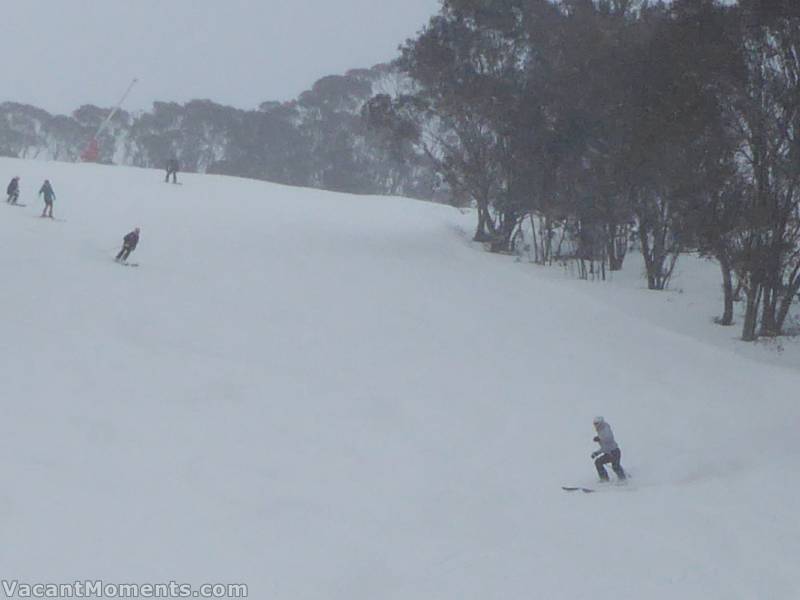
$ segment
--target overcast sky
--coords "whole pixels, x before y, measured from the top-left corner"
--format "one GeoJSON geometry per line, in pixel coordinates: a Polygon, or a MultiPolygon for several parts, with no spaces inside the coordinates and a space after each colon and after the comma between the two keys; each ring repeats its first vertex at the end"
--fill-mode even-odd
{"type": "Polygon", "coordinates": [[[52,112],[68,113],[83,104],[114,105],[134,76],[140,80],[125,105],[127,110],[149,108],[154,100],[182,102],[201,97],[243,108],[254,108],[264,100],[290,100],[323,75],[341,73],[350,68],[366,67],[395,58],[398,45],[419,30],[438,9],[440,0],[20,0],[2,3],[3,23],[0,45],[3,67],[0,100],[33,104],[52,112]]]}

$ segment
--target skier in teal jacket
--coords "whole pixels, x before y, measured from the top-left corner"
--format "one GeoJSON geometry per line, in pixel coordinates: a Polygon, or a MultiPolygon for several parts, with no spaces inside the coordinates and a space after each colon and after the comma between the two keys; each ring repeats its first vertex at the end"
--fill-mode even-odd
{"type": "Polygon", "coordinates": [[[46,179],[39,191],[39,195],[43,195],[45,204],[45,206],[41,217],[48,217],[53,218],[53,202],[55,199],[55,194],[50,181],[46,179]]]}

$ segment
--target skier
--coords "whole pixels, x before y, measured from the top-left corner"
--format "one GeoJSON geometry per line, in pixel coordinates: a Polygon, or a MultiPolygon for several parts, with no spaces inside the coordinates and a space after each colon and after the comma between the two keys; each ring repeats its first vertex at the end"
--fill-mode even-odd
{"type": "Polygon", "coordinates": [[[13,177],[8,185],[7,190],[8,197],[6,202],[16,205],[19,197],[19,176],[13,177]]]}
{"type": "Polygon", "coordinates": [[[595,460],[595,464],[600,480],[605,482],[609,481],[609,477],[604,465],[610,463],[614,472],[620,481],[626,480],[626,475],[620,463],[621,457],[621,451],[616,442],[611,428],[602,416],[594,417],[593,424],[598,435],[593,438],[594,441],[600,444],[600,449],[591,454],[591,458],[595,460]]]}
{"type": "Polygon", "coordinates": [[[172,158],[167,162],[166,171],[166,175],[165,182],[169,182],[170,175],[172,175],[173,183],[177,183],[177,173],[179,169],[179,164],[176,158],[172,158]]]}
{"type": "Polygon", "coordinates": [[[55,194],[50,182],[46,179],[39,191],[39,195],[43,195],[44,197],[45,206],[41,217],[49,216],[52,220],[53,216],[53,202],[55,199],[55,194]]]}
{"type": "Polygon", "coordinates": [[[126,262],[131,252],[135,249],[139,241],[140,228],[136,227],[135,229],[124,236],[122,248],[114,260],[117,262],[126,262]]]}

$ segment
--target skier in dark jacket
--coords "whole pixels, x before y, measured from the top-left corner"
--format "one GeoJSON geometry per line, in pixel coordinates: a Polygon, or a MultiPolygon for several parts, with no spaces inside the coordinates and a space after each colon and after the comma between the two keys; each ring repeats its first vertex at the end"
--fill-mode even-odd
{"type": "Polygon", "coordinates": [[[140,230],[137,226],[133,231],[124,236],[122,248],[115,259],[118,262],[126,262],[131,252],[138,246],[140,230]]]}
{"type": "Polygon", "coordinates": [[[602,481],[609,481],[609,477],[604,465],[610,463],[619,480],[622,481],[626,479],[626,475],[620,463],[621,457],[621,451],[614,438],[613,433],[609,425],[605,421],[603,417],[599,416],[594,418],[593,422],[597,435],[592,440],[600,444],[600,450],[593,452],[591,456],[595,461],[595,465],[599,476],[602,481]]]}
{"type": "Polygon", "coordinates": [[[170,175],[172,175],[173,183],[177,183],[177,173],[179,170],[179,164],[176,158],[172,158],[167,162],[166,171],[166,175],[165,182],[169,182],[170,175]]]}
{"type": "Polygon", "coordinates": [[[50,182],[46,179],[39,191],[39,195],[43,195],[44,197],[45,206],[41,217],[50,216],[48,217],[53,218],[53,202],[55,199],[55,194],[50,182]]]}
{"type": "Polygon", "coordinates": [[[19,176],[13,177],[8,185],[7,190],[8,197],[7,202],[11,204],[17,204],[19,196],[19,176]]]}

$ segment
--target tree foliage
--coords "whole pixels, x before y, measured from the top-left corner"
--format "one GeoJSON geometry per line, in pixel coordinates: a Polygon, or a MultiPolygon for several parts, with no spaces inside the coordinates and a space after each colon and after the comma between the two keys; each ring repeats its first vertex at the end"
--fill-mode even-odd
{"type": "Polygon", "coordinates": [[[744,340],[783,332],[790,307],[800,289],[800,138],[800,21],[785,4],[742,0],[736,5],[708,0],[444,0],[441,11],[418,36],[404,45],[399,66],[420,85],[411,98],[381,102],[379,119],[373,119],[372,126],[424,152],[456,195],[477,206],[476,240],[486,241],[492,251],[510,252],[527,235],[537,261],[576,259],[582,276],[620,269],[630,243],[638,243],[644,258],[649,289],[667,288],[680,253],[693,250],[720,261],[726,303],[720,323],[731,324],[737,289],[745,293],[744,340]]]}

